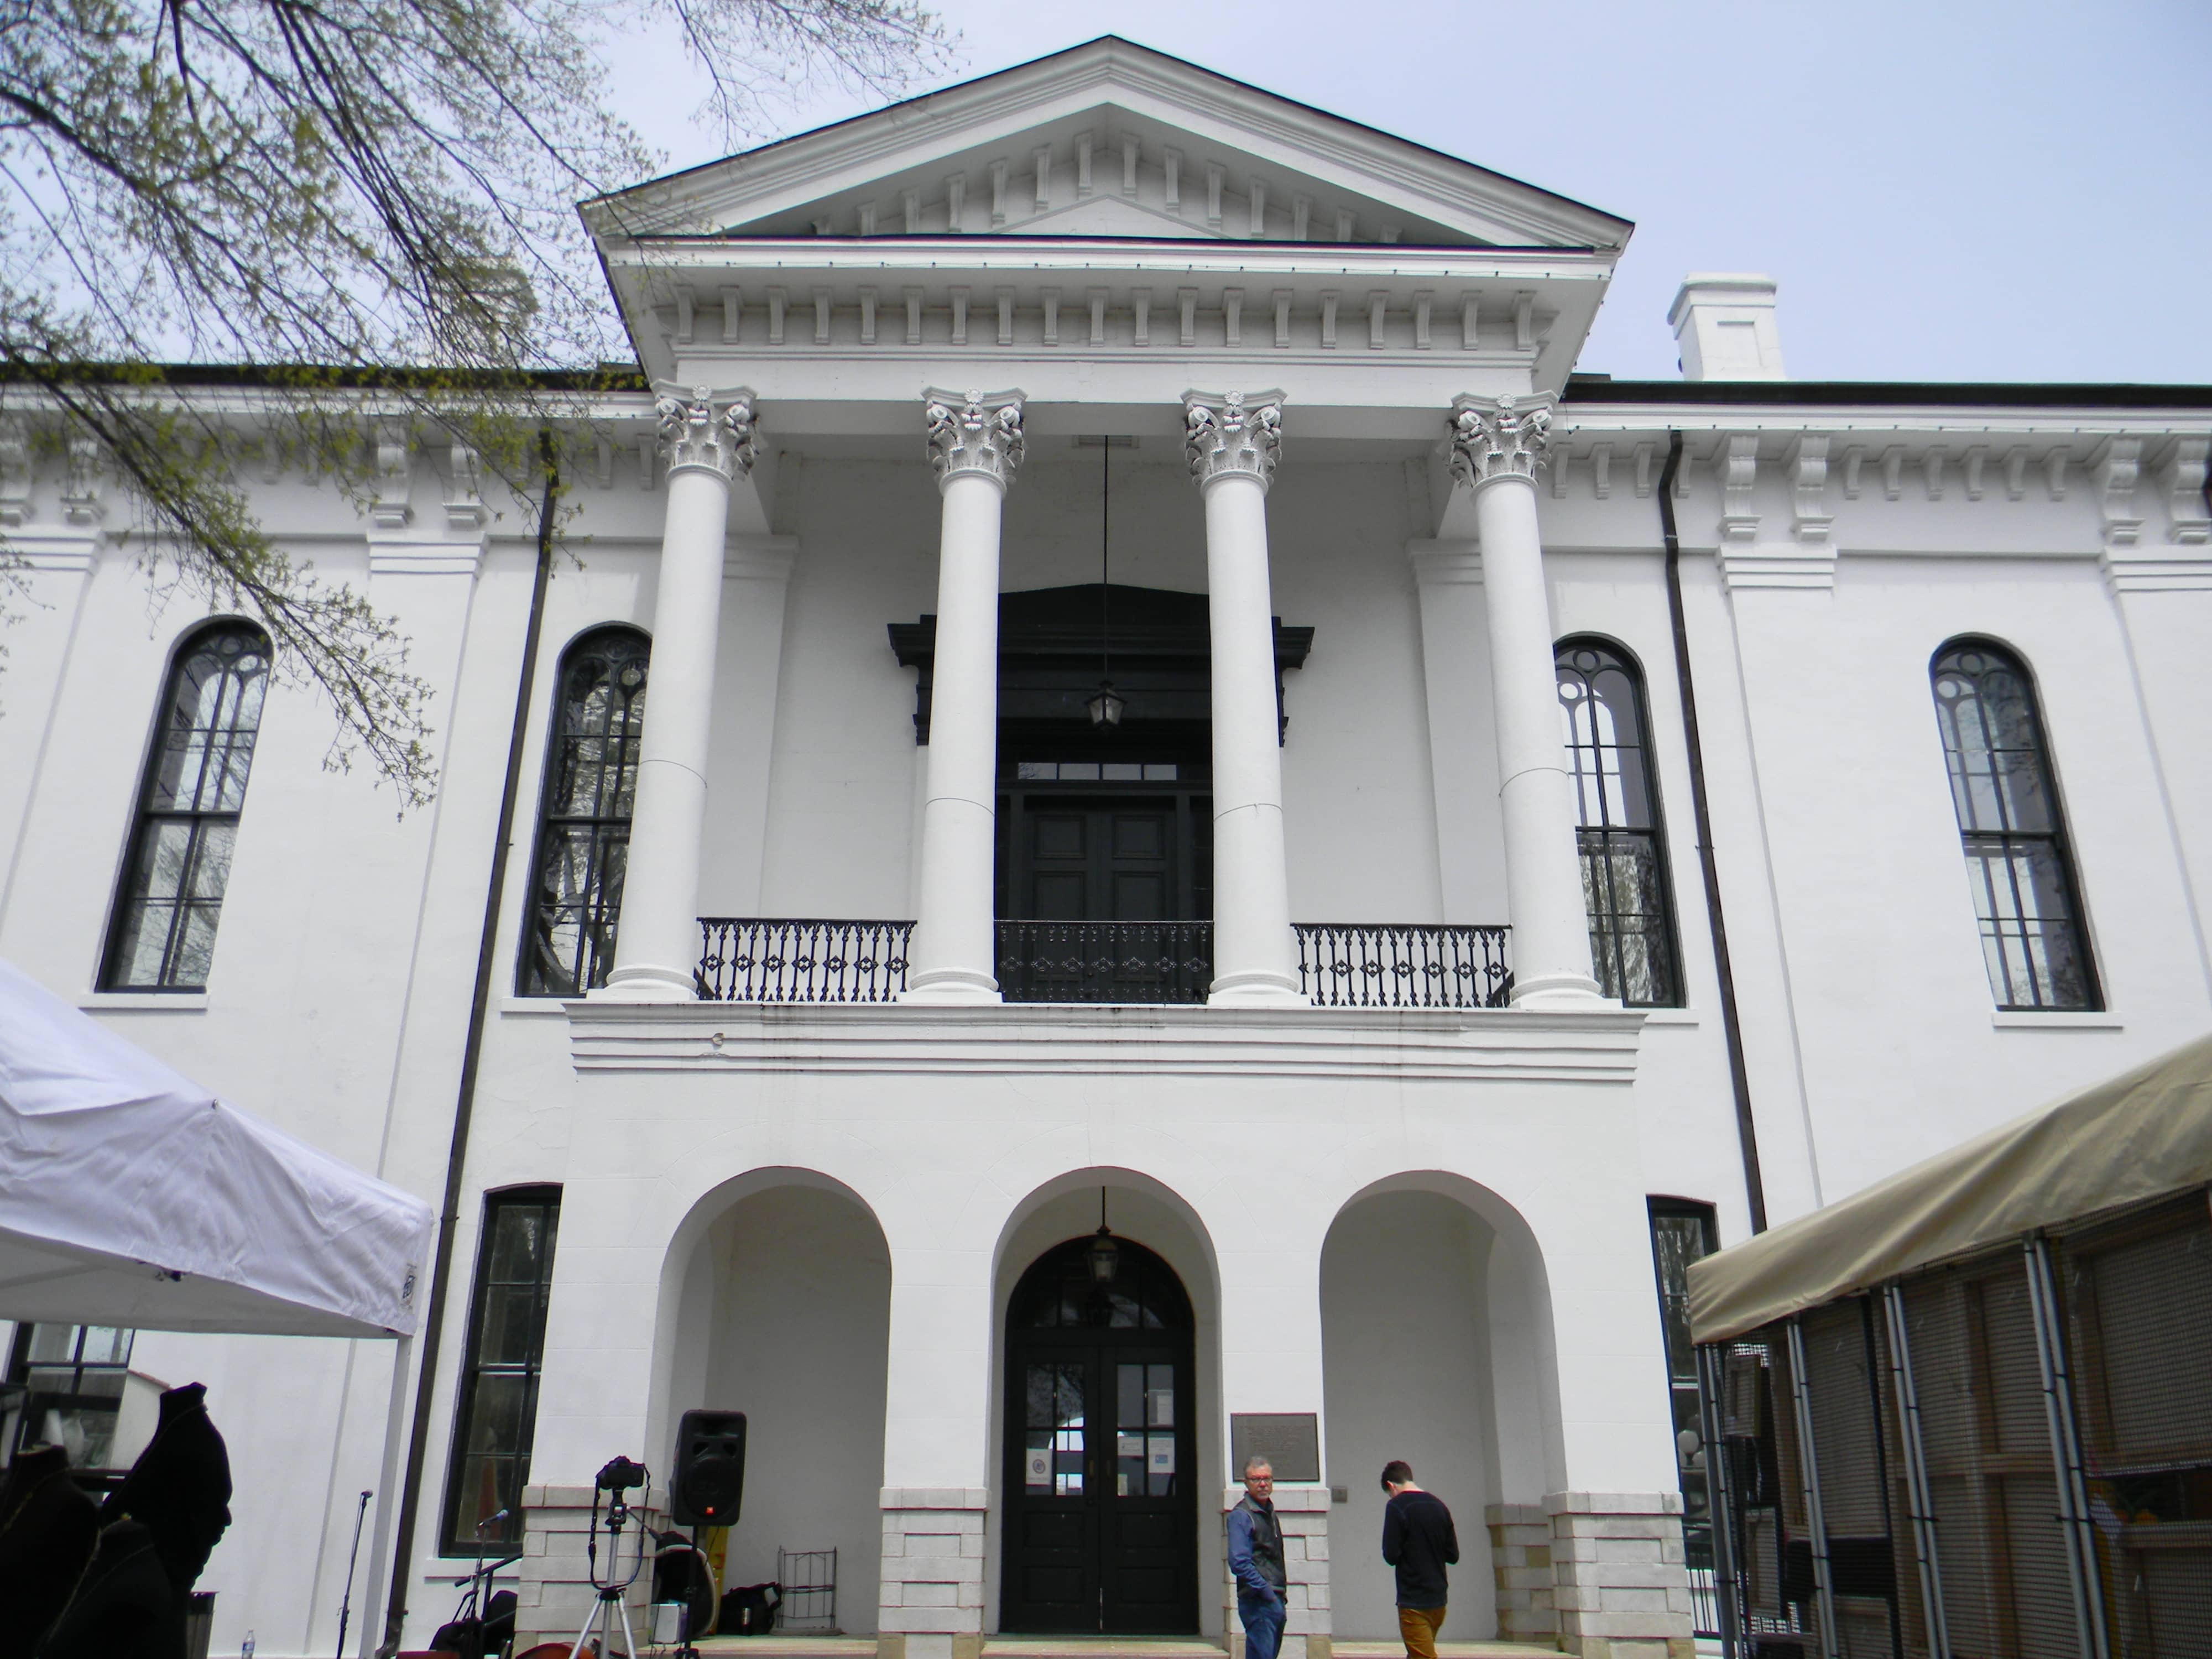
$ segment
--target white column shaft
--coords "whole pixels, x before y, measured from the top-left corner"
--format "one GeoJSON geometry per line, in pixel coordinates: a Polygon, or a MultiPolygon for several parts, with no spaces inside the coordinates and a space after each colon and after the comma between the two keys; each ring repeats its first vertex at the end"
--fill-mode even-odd
{"type": "Polygon", "coordinates": [[[1474,502],[1481,551],[1492,670],[1516,1005],[1568,1000],[1581,1003],[1596,995],[1576,836],[1577,806],[1564,741],[1534,480],[1506,474],[1478,485],[1474,502]]]}
{"type": "Polygon", "coordinates": [[[641,1000],[684,1000],[692,997],[701,942],[697,921],[697,884],[708,797],[706,776],[714,685],[730,482],[715,468],[693,465],[671,471],[657,592],[645,721],[619,921],[616,963],[606,988],[614,996],[641,1000]]]}
{"type": "Polygon", "coordinates": [[[940,563],[917,928],[910,954],[909,994],[925,1000],[995,1001],[994,908],[999,596],[1003,483],[981,471],[963,471],[946,477],[943,489],[940,563]]]}
{"type": "Polygon", "coordinates": [[[1252,473],[1226,471],[1203,484],[1210,609],[1214,834],[1214,973],[1209,1000],[1215,1003],[1302,1003],[1289,915],[1274,643],[1263,483],[1252,473]]]}

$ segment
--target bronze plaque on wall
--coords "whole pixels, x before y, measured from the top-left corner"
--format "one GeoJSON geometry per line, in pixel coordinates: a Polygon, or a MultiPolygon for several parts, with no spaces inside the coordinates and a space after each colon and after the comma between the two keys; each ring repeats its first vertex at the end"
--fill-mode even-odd
{"type": "Polygon", "coordinates": [[[1317,1482],[1321,1477],[1317,1418],[1316,1413],[1246,1413],[1231,1415],[1231,1481],[1241,1482],[1247,1459],[1256,1455],[1268,1460],[1277,1482],[1317,1482]]]}

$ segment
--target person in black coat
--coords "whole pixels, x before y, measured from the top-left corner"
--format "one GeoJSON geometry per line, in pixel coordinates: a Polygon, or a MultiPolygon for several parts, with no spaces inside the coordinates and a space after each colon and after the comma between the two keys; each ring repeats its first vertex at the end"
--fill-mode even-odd
{"type": "Polygon", "coordinates": [[[29,1659],[43,1634],[69,1602],[94,1553],[100,1530],[97,1504],[70,1478],[64,1449],[43,1444],[20,1451],[0,1478],[0,1659],[29,1659]]]}
{"type": "Polygon", "coordinates": [[[233,1490],[225,1442],[204,1408],[204,1385],[192,1383],[162,1394],[157,1431],[124,1481],[101,1507],[100,1546],[79,1589],[38,1652],[39,1659],[184,1659],[185,1618],[193,1585],[231,1518],[228,1504],[233,1490]]]}

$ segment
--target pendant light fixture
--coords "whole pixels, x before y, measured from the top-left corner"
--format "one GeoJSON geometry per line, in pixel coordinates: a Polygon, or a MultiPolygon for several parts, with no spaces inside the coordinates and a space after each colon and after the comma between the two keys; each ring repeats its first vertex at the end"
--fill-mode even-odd
{"type": "MultiPolygon", "coordinates": [[[[1109,506],[1111,436],[1101,440],[1102,465],[1101,525],[1102,541],[1101,629],[1102,678],[1097,689],[1086,703],[1094,728],[1119,727],[1127,701],[1116,694],[1110,676],[1109,635],[1110,617],[1110,580],[1109,506]]],[[[1102,1233],[1103,1229],[1102,1194],[1102,1233]]]]}
{"type": "Polygon", "coordinates": [[[1087,1255],[1093,1282],[1101,1285],[1111,1283],[1118,1270],[1119,1246],[1106,1221],[1107,1188],[1101,1185],[1101,1222],[1087,1255]]]}

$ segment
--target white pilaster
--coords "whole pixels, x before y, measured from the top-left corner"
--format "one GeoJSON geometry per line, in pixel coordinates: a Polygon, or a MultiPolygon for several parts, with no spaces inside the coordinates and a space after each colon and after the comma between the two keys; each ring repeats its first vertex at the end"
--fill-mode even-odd
{"type": "Polygon", "coordinates": [[[1304,1006],[1291,930],[1281,790],[1280,741],[1265,501],[1279,450],[1282,393],[1185,393],[1187,459],[1205,503],[1210,605],[1215,882],[1213,1004],[1304,1006]]]}
{"type": "Polygon", "coordinates": [[[930,450],[942,497],[940,566],[918,908],[906,1000],[988,1004],[1000,1000],[994,973],[994,889],[1000,550],[1003,497],[1024,453],[1021,392],[956,394],[933,390],[924,393],[930,450]]]}
{"type": "Polygon", "coordinates": [[[656,406],[667,492],[663,549],[658,577],[648,696],[614,966],[599,998],[665,1003],[691,1000],[699,946],[697,896],[731,482],[749,471],[755,455],[753,395],[750,390],[719,391],[660,384],[656,406]]]}
{"type": "Polygon", "coordinates": [[[1582,1007],[1602,1000],[1592,971],[1576,831],[1575,799],[1563,740],[1534,477],[1547,442],[1555,398],[1539,394],[1522,398],[1457,398],[1452,405],[1453,471],[1473,491],[1486,594],[1515,977],[1515,1006],[1582,1007]]]}

